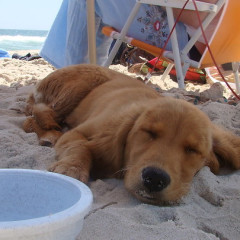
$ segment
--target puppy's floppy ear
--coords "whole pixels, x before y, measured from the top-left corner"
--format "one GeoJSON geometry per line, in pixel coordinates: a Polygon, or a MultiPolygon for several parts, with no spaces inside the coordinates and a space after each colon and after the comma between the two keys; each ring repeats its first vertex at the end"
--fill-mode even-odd
{"type": "Polygon", "coordinates": [[[135,122],[141,113],[141,111],[136,111],[135,112],[133,108],[132,111],[119,116],[115,115],[112,122],[110,121],[104,130],[105,131],[99,131],[99,133],[95,135],[91,138],[89,143],[91,147],[93,147],[95,152],[97,153],[99,158],[104,157],[104,154],[108,154],[108,158],[112,159],[111,165],[121,169],[124,163],[123,160],[124,156],[125,148],[128,135],[135,123],[135,122]],[[103,156],[100,155],[103,154],[103,156]]]}
{"type": "Polygon", "coordinates": [[[207,167],[208,165],[215,174],[218,167],[219,169],[219,163],[216,162],[219,161],[224,164],[229,165],[235,169],[240,169],[240,137],[237,136],[214,125],[212,125],[212,129],[213,147],[212,152],[207,162],[207,167]]]}
{"type": "Polygon", "coordinates": [[[210,168],[211,172],[215,173],[213,174],[218,174],[219,172],[220,165],[218,160],[213,150],[214,149],[212,149],[208,157],[207,156],[206,166],[207,166],[210,168]]]}
{"type": "Polygon", "coordinates": [[[124,152],[124,150],[129,132],[130,132],[133,127],[136,120],[139,117],[140,113],[136,113],[129,113],[125,118],[120,121],[118,126],[117,127],[115,134],[113,135],[114,139],[113,140],[113,144],[119,148],[119,152],[124,152]]]}

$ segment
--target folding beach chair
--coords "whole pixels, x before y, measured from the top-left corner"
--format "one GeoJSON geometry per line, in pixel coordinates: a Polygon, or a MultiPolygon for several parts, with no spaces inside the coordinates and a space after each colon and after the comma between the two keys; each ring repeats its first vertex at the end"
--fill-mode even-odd
{"type": "MultiPolygon", "coordinates": [[[[218,23],[212,35],[208,40],[210,48],[218,65],[229,62],[240,62],[240,32],[239,28],[240,10],[240,0],[218,0],[216,4],[212,4],[198,1],[196,0],[195,2],[199,12],[207,12],[207,16],[202,23],[203,31],[207,28],[214,18],[219,12],[222,9],[221,15],[218,23]]],[[[110,27],[104,27],[102,30],[103,33],[117,40],[109,56],[106,66],[110,65],[120,46],[123,41],[142,49],[158,57],[162,50],[162,49],[156,47],[137,40],[132,38],[127,37],[128,30],[131,24],[139,10],[141,4],[151,4],[166,7],[167,16],[169,27],[171,30],[175,23],[173,12],[173,8],[182,9],[185,3],[186,5],[184,9],[195,11],[195,6],[193,1],[191,0],[186,4],[187,0],[136,0],[136,3],[120,33],[110,27]]],[[[202,34],[202,30],[200,26],[187,43],[183,50],[179,50],[176,32],[173,30],[171,37],[172,51],[163,51],[162,57],[167,59],[171,62],[163,75],[163,79],[168,74],[175,64],[178,84],[180,88],[184,88],[184,78],[187,71],[190,66],[196,68],[204,68],[215,65],[207,47],[201,57],[200,61],[195,61],[189,58],[189,52],[202,34]]],[[[240,91],[238,73],[238,68],[235,67],[235,81],[238,93],[240,91]]]]}

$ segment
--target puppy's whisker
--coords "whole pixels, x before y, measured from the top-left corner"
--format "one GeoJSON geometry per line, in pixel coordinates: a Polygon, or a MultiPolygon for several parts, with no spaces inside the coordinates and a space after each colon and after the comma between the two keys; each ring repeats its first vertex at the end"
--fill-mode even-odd
{"type": "Polygon", "coordinates": [[[131,165],[130,167],[124,168],[123,168],[119,170],[112,174],[114,175],[112,176],[116,175],[120,174],[118,175],[123,176],[127,170],[131,169],[131,165]]]}

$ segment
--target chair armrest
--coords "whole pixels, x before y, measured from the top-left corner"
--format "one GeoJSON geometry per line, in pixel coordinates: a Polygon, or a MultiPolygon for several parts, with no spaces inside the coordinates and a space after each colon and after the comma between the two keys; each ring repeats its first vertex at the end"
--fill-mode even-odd
{"type": "MultiPolygon", "coordinates": [[[[136,1],[141,3],[148,4],[152,4],[161,6],[166,7],[177,8],[182,9],[183,6],[186,2],[186,0],[138,0],[136,1]]],[[[196,4],[199,11],[213,12],[217,12],[218,7],[216,6],[218,5],[204,2],[196,1],[196,4]]],[[[192,0],[190,0],[186,6],[185,9],[188,10],[195,10],[194,4],[193,4],[192,0]]]]}

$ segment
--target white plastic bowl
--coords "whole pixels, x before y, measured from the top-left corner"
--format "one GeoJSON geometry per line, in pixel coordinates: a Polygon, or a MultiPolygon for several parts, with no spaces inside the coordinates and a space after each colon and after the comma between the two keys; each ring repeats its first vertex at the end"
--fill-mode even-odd
{"type": "Polygon", "coordinates": [[[89,188],[84,184],[72,178],[59,174],[36,170],[16,169],[0,169],[0,239],[5,240],[74,240],[81,230],[84,217],[89,211],[92,203],[92,194],[89,188]]]}

